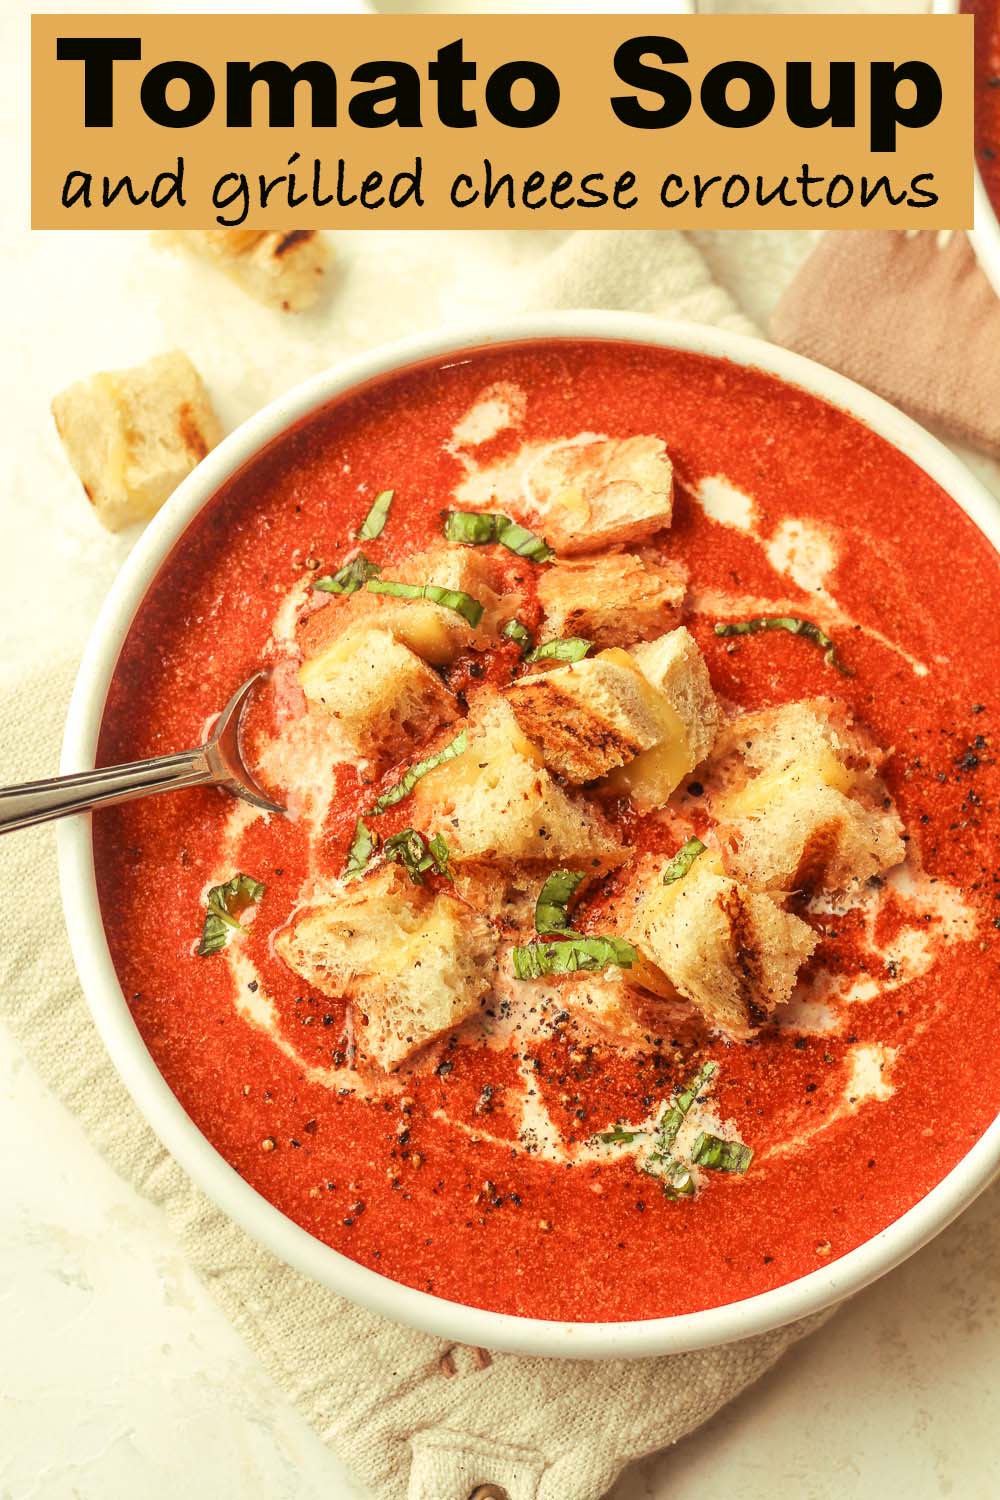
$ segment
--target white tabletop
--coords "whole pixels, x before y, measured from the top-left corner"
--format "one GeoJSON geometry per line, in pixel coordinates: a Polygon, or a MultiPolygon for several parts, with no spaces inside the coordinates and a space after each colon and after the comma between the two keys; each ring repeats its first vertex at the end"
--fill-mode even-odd
{"type": "MultiPolygon", "coordinates": [[[[178,1493],[260,1500],[326,1500],[363,1494],[272,1384],[187,1266],[159,1213],[116,1178],[6,1038],[0,1071],[0,1500],[173,1500],[178,1493]]],[[[614,1491],[615,1500],[774,1500],[873,1500],[904,1493],[908,1500],[986,1500],[1000,1492],[995,1392],[1000,1381],[1000,1189],[993,1190],[923,1253],[842,1310],[835,1321],[699,1434],[628,1475],[614,1491]]],[[[175,342],[190,350],[222,398],[223,417],[234,423],[272,392],[316,368],[316,346],[293,337],[272,370],[255,341],[270,314],[240,305],[236,291],[219,288],[220,316],[238,319],[243,340],[220,349],[201,325],[191,272],[162,260],[143,236],[26,235],[15,203],[4,239],[5,332],[0,387],[7,436],[0,579],[1,667],[37,649],[43,632],[78,636],[96,609],[125,547],[98,531],[63,463],[47,420],[47,401],[62,384],[94,367],[128,363],[175,342]]],[[[463,256],[455,237],[367,235],[341,237],[338,294],[327,357],[394,334],[392,299],[362,326],[351,310],[381,277],[393,278],[401,299],[419,297],[421,268],[454,257],[452,289],[474,313],[477,289],[463,284],[463,256]]],[[[717,274],[760,322],[810,244],[807,235],[714,234],[697,237],[717,274]]],[[[4,181],[23,179],[24,146],[15,127],[25,69],[7,63],[15,96],[0,94],[4,181]]],[[[16,59],[24,41],[24,7],[7,2],[0,20],[0,56],[16,59]]],[[[920,9],[920,4],[855,1],[829,9],[920,9]]],[[[502,260],[510,248],[487,238],[480,245],[502,260]]],[[[527,233],[517,253],[530,257],[539,244],[527,233]]],[[[765,9],[731,0],[714,8],[765,9]]],[[[999,491],[997,470],[978,465],[999,491]]]]}

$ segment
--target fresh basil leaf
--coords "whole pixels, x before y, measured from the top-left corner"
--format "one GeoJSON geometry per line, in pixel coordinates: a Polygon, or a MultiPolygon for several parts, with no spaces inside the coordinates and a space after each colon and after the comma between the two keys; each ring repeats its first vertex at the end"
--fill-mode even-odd
{"type": "Polygon", "coordinates": [[[701,1132],[696,1138],[692,1148],[691,1157],[693,1163],[708,1169],[737,1174],[746,1174],[754,1154],[752,1149],[742,1143],[724,1140],[714,1135],[701,1132]]]}
{"type": "Polygon", "coordinates": [[[425,599],[457,612],[475,629],[479,624],[485,607],[472,596],[464,592],[451,590],[434,584],[417,585],[397,581],[371,579],[366,586],[369,592],[410,600],[425,599]]]}
{"type": "Polygon", "coordinates": [[[566,934],[570,926],[568,907],[578,887],[585,878],[585,873],[558,869],[549,875],[542,886],[536,901],[534,917],[536,931],[540,934],[558,933],[566,934]]]}
{"type": "Polygon", "coordinates": [[[379,796],[371,810],[372,814],[379,814],[404,799],[422,777],[446,762],[464,753],[468,747],[468,731],[464,729],[440,751],[410,767],[398,781],[379,796]]]}
{"type": "Polygon", "coordinates": [[[598,1135],[598,1140],[605,1144],[632,1144],[636,1139],[637,1132],[621,1127],[617,1127],[612,1130],[598,1135]]]}
{"type": "Polygon", "coordinates": [[[555,660],[575,662],[584,658],[590,650],[593,643],[582,638],[567,637],[548,641],[530,651],[525,658],[527,663],[543,660],[555,660]]]}
{"type": "Polygon", "coordinates": [[[210,889],[207,898],[207,908],[202,935],[197,951],[198,956],[209,956],[226,947],[234,931],[239,931],[242,925],[239,919],[242,913],[259,902],[265,891],[265,885],[247,874],[239,873],[226,882],[210,889]]]}
{"type": "Polygon", "coordinates": [[[363,818],[359,817],[356,822],[353,836],[342,877],[346,879],[355,878],[364,871],[378,846],[378,836],[368,828],[363,818]]]}
{"type": "Polygon", "coordinates": [[[444,533],[447,539],[466,545],[481,545],[489,543],[500,543],[516,555],[536,563],[546,562],[555,555],[554,550],[540,537],[503,514],[448,511],[445,515],[444,533]]]}
{"type": "Polygon", "coordinates": [[[718,1071],[718,1064],[710,1061],[705,1063],[698,1073],[680,1093],[673,1098],[670,1106],[661,1119],[656,1131],[656,1154],[666,1157],[669,1155],[685,1117],[701,1093],[711,1082],[718,1071]]]}
{"type": "Polygon", "coordinates": [[[322,577],[314,581],[312,587],[316,590],[339,594],[352,594],[363,587],[380,573],[381,567],[359,552],[356,556],[338,570],[334,575],[322,577]]]}
{"type": "Polygon", "coordinates": [[[681,848],[672,859],[664,872],[663,879],[663,884],[672,884],[686,875],[695,861],[705,850],[706,846],[696,837],[692,837],[681,848]]]}
{"type": "Polygon", "coordinates": [[[450,852],[444,837],[435,834],[429,841],[419,831],[409,828],[384,841],[383,851],[386,858],[401,863],[415,884],[421,884],[424,873],[432,869],[439,874],[451,880],[450,863],[450,852]]]}
{"type": "Polygon", "coordinates": [[[384,490],[377,495],[357,535],[358,540],[373,540],[380,536],[384,528],[394,496],[394,490],[384,490]]]}
{"type": "Polygon", "coordinates": [[[716,623],[714,631],[717,636],[751,635],[762,632],[779,630],[801,636],[823,649],[825,662],[847,676],[853,676],[854,672],[839,659],[834,642],[831,637],[812,621],[792,616],[761,616],[742,621],[716,623]]]}
{"type": "Polygon", "coordinates": [[[532,651],[533,639],[529,630],[519,619],[515,618],[506,623],[501,630],[502,636],[517,643],[521,650],[522,658],[532,651]]]}
{"type": "Polygon", "coordinates": [[[588,937],[575,935],[568,938],[546,943],[536,943],[512,948],[512,960],[515,977],[524,980],[537,978],[547,975],[583,971],[600,971],[612,965],[631,967],[637,959],[636,949],[624,940],[608,937],[588,937]]]}

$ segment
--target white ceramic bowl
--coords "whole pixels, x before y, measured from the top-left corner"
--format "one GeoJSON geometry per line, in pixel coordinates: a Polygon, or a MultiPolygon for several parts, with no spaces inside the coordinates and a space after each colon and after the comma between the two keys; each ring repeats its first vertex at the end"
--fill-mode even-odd
{"type": "MultiPolygon", "coordinates": [[[[572,1357],[636,1357],[695,1349],[756,1334],[815,1312],[867,1285],[927,1242],[973,1200],[1000,1167],[1000,1120],[996,1121],[943,1181],[890,1227],[833,1263],[780,1288],[715,1309],[631,1323],[569,1324],[521,1318],[462,1306],[398,1284],[346,1258],[297,1226],[247,1184],[194,1126],[156,1068],[136,1028],[112,965],[98,906],[89,817],[61,822],[58,829],[62,895],[73,953],[91,1012],[115,1065],[141,1111],[178,1162],[221,1209],[289,1265],[369,1309],[452,1340],[502,1350],[572,1357]]],[[[190,520],[236,469],[295,421],[357,384],[420,360],[461,349],[525,339],[614,339],[684,349],[767,370],[851,413],[906,454],[943,487],[1000,551],[1000,509],[990,495],[945,447],[878,397],[810,361],[765,343],[711,328],[616,312],[566,312],[509,319],[505,324],[411,338],[325,371],[269,405],[226,438],[178,489],[141,537],[110,592],[86,648],[71,702],[61,764],[66,773],[92,767],[104,703],[120,647],[151,580],[190,520]]]]}

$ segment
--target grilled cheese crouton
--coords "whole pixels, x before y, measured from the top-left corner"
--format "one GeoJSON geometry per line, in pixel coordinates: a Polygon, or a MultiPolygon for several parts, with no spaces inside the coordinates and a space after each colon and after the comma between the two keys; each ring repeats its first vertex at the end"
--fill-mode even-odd
{"type": "Polygon", "coordinates": [[[653,871],[636,891],[631,907],[625,903],[624,934],[710,1024],[735,1037],[749,1036],[778,1005],[790,999],[800,966],[813,951],[818,938],[807,924],[785,910],[769,895],[756,893],[723,874],[717,856],[702,854],[683,877],[666,886],[663,882],[664,867],[653,871]]]}
{"type": "Polygon", "coordinates": [[[626,856],[616,835],[595,810],[583,801],[573,799],[552,780],[536,747],[521,732],[507,704],[498,698],[490,704],[478,729],[471,730],[469,749],[422,777],[411,794],[417,826],[438,828],[447,839],[453,861],[475,863],[532,861],[594,870],[614,867],[626,856]]]}
{"type": "Polygon", "coordinates": [[[325,994],[350,999],[359,1020],[354,1036],[360,1053],[383,1070],[392,1071],[433,1040],[439,1039],[476,1013],[490,986],[497,939],[489,923],[452,896],[415,885],[397,866],[384,866],[323,902],[299,912],[273,943],[281,959],[313,988],[325,994]]]}
{"type": "Polygon", "coordinates": [[[703,656],[688,629],[680,627],[655,640],[635,645],[629,654],[671,713],[671,731],[663,735],[658,742],[609,776],[607,784],[611,791],[630,796],[639,810],[645,812],[663,805],[685,776],[694,771],[712,747],[722,718],[703,656]]]}
{"type": "Polygon", "coordinates": [[[538,599],[545,613],[541,640],[578,636],[590,640],[598,648],[623,647],[658,636],[675,625],[685,597],[688,571],[680,564],[669,561],[654,562],[630,553],[609,553],[604,555],[557,561],[541,572],[538,582],[538,599]]]}
{"type": "Polygon", "coordinates": [[[525,676],[506,689],[506,697],[524,733],[538,745],[547,766],[575,783],[596,779],[665,738],[684,732],[668,702],[652,687],[627,651],[614,648],[562,667],[525,676]]]}
{"type": "Polygon", "coordinates": [[[336,720],[358,753],[375,761],[398,760],[407,745],[425,739],[431,728],[451,722],[457,715],[457,703],[437,675],[417,655],[382,628],[361,624],[339,634],[323,651],[304,660],[298,672],[298,682],[310,703],[336,720]]]}
{"type": "Polygon", "coordinates": [[[599,551],[611,544],[639,541],[670,525],[672,513],[672,466],[663,442],[650,434],[621,439],[587,433],[565,441],[526,445],[513,458],[469,475],[456,489],[456,500],[461,508],[500,511],[514,515],[541,532],[558,553],[565,554],[599,551]]]}
{"type": "Polygon", "coordinates": [[[308,655],[326,646],[337,634],[363,620],[377,624],[433,666],[447,665],[469,646],[484,647],[497,635],[502,612],[517,612],[508,599],[506,607],[493,586],[497,581],[492,561],[468,548],[443,545],[406,559],[405,563],[385,565],[385,577],[410,584],[429,584],[469,594],[485,608],[479,625],[474,629],[458,611],[426,599],[407,600],[362,589],[347,597],[332,597],[328,605],[306,617],[299,631],[299,645],[308,655]]]}
{"type": "Polygon", "coordinates": [[[883,754],[852,721],[847,707],[832,700],[812,700],[740,716],[730,725],[708,767],[710,806],[720,823],[718,832],[727,871],[756,889],[841,891],[892,868],[905,857],[901,823],[877,771],[883,754]]]}
{"type": "Polygon", "coordinates": [[[52,411],[66,454],[93,506],[98,521],[114,533],[134,523],[149,519],[221,437],[221,428],[198,372],[185,354],[175,350],[131,369],[101,373],[71,386],[52,401],[52,411]]]}
{"type": "Polygon", "coordinates": [[[285,311],[301,311],[318,299],[330,252],[324,239],[316,230],[268,231],[216,228],[208,230],[173,231],[169,236],[170,241],[214,262],[256,300],[285,311]]]}

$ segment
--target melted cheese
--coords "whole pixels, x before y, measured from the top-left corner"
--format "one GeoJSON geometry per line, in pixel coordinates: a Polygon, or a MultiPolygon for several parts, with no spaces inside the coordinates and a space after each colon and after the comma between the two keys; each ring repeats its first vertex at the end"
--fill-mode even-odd
{"type": "Polygon", "coordinates": [[[645,705],[657,724],[661,737],[656,743],[640,753],[625,765],[615,769],[605,778],[604,785],[616,795],[630,796],[641,807],[662,806],[693,766],[687,725],[663,693],[650,683],[629,653],[619,648],[611,648],[598,654],[632,673],[645,705]]]}
{"type": "Polygon", "coordinates": [[[818,783],[848,794],[853,784],[852,775],[832,751],[824,751],[806,760],[799,761],[777,771],[765,772],[749,781],[745,786],[722,799],[716,809],[718,817],[726,820],[753,817],[771,805],[780,802],[787,793],[798,788],[801,783],[818,783]]]}

